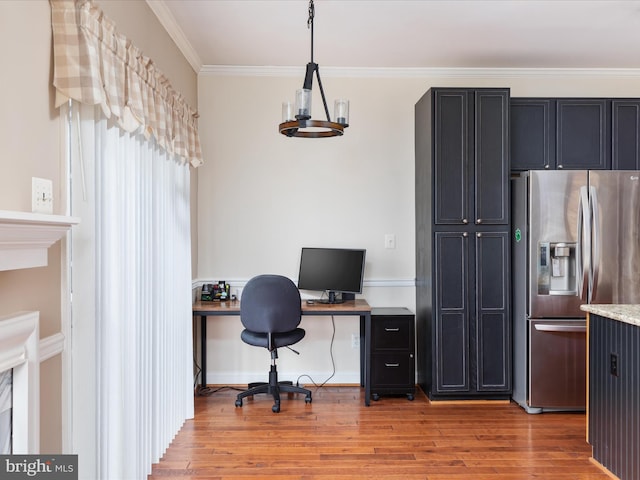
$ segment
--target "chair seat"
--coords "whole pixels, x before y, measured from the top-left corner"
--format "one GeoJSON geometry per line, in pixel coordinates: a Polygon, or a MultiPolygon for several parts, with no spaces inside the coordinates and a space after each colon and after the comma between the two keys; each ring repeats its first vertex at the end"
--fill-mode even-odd
{"type": "MultiPolygon", "coordinates": [[[[305,329],[297,328],[291,331],[280,333],[271,333],[273,348],[285,347],[299,342],[305,335],[305,329]]],[[[241,336],[242,341],[250,345],[267,348],[269,348],[268,339],[268,334],[255,332],[246,329],[242,331],[241,336]]]]}

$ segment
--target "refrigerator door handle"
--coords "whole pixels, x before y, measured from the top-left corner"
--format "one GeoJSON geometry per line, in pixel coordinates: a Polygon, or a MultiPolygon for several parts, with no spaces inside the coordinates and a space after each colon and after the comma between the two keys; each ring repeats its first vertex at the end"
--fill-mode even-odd
{"type": "Polygon", "coordinates": [[[599,224],[599,214],[597,192],[595,187],[591,186],[589,189],[590,197],[589,195],[590,218],[592,218],[592,233],[590,236],[592,244],[592,250],[590,272],[589,296],[588,300],[590,304],[595,297],[598,283],[600,259],[601,254],[600,249],[599,235],[600,231],[599,224]]]}
{"type": "Polygon", "coordinates": [[[580,188],[580,195],[578,211],[577,240],[577,261],[576,261],[578,272],[578,293],[580,298],[588,302],[588,288],[590,266],[591,238],[591,218],[589,210],[589,199],[586,185],[580,188]]]}
{"type": "Polygon", "coordinates": [[[534,326],[537,331],[552,332],[569,332],[582,333],[586,332],[586,325],[564,325],[542,324],[535,324],[534,326]]]}

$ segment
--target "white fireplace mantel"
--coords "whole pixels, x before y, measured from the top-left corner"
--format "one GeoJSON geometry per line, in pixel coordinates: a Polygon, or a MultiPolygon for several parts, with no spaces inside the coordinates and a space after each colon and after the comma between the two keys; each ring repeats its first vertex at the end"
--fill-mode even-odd
{"type": "Polygon", "coordinates": [[[64,236],[71,227],[79,222],[79,218],[66,216],[0,210],[0,271],[47,266],[47,249],[64,236]]]}

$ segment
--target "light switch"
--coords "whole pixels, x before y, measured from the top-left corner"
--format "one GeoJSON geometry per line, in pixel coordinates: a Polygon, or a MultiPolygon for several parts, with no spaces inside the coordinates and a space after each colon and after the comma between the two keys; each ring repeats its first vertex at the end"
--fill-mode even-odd
{"type": "Polygon", "coordinates": [[[385,248],[388,249],[395,249],[396,247],[396,238],[395,234],[385,234],[385,248]]]}

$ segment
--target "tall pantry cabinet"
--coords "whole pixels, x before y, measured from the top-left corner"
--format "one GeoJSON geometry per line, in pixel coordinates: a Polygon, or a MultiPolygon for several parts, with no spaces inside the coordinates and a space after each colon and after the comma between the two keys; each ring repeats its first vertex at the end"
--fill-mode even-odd
{"type": "Polygon", "coordinates": [[[418,382],[431,399],[510,398],[511,388],[510,276],[509,153],[509,88],[431,88],[415,105],[416,249],[416,325],[418,382]]]}

